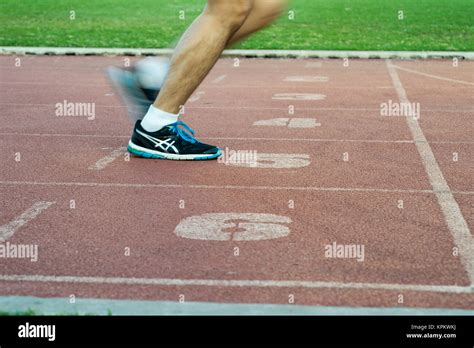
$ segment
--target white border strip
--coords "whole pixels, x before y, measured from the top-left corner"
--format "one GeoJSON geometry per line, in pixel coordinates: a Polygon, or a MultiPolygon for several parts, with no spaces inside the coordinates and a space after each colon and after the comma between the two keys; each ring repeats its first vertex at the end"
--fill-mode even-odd
{"type": "Polygon", "coordinates": [[[13,313],[33,310],[35,314],[44,315],[64,315],[68,314],[77,315],[196,315],[322,315],[326,316],[341,315],[428,315],[474,315],[474,311],[465,309],[400,307],[385,308],[373,307],[344,307],[286,304],[240,303],[190,302],[157,301],[145,300],[86,298],[77,298],[74,304],[69,303],[69,298],[47,298],[24,296],[0,296],[0,310],[13,313]]]}
{"type": "MultiPolygon", "coordinates": [[[[233,56],[259,58],[349,58],[372,59],[435,59],[458,58],[469,60],[474,60],[474,52],[438,51],[362,51],[316,50],[248,50],[237,49],[233,50],[225,50],[222,56],[233,56]]],[[[132,56],[155,55],[171,55],[174,50],[169,48],[163,49],[119,48],[81,48],[73,47],[69,48],[65,47],[37,47],[5,46],[0,48],[0,54],[14,54],[53,55],[122,55],[132,56]]]]}
{"type": "MultiPolygon", "coordinates": [[[[407,123],[420,156],[424,167],[445,219],[448,228],[451,233],[455,245],[458,249],[460,259],[466,271],[471,284],[474,284],[474,246],[471,232],[453,195],[448,184],[445,179],[430,146],[425,137],[417,119],[413,117],[406,117],[407,123]]],[[[393,85],[397,92],[400,102],[405,103],[410,103],[399,77],[396,66],[392,65],[391,61],[387,59],[386,63],[393,85]]]]}
{"type": "Polygon", "coordinates": [[[232,280],[210,279],[183,279],[161,278],[139,278],[117,277],[98,277],[76,276],[58,276],[36,275],[0,275],[0,281],[28,282],[47,283],[71,283],[76,284],[80,283],[93,284],[114,284],[137,285],[168,286],[188,286],[233,287],[284,288],[319,288],[342,289],[381,290],[404,291],[437,292],[444,293],[473,294],[473,286],[442,285],[397,284],[381,283],[363,283],[349,282],[345,283],[339,282],[311,281],[285,280],[232,280]]]}

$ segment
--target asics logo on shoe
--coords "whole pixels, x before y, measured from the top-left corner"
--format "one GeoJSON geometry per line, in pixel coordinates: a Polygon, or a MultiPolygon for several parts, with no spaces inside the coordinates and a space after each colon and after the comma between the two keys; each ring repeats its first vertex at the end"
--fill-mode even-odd
{"type": "Polygon", "coordinates": [[[136,132],[153,143],[155,144],[154,148],[160,147],[162,150],[170,152],[169,149],[170,148],[174,150],[174,153],[179,154],[179,153],[178,149],[174,146],[175,141],[169,138],[165,140],[161,140],[144,133],[137,129],[136,132]]]}

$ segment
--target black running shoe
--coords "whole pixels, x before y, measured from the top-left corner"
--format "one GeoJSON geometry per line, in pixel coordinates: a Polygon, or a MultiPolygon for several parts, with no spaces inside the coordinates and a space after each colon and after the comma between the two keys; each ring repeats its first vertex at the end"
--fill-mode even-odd
{"type": "Polygon", "coordinates": [[[187,125],[181,121],[166,126],[155,132],[149,132],[143,129],[139,121],[137,121],[131,138],[128,145],[128,151],[133,154],[141,157],[150,158],[176,160],[206,160],[218,158],[222,153],[220,149],[214,146],[202,143],[194,138],[194,131],[187,125]]]}

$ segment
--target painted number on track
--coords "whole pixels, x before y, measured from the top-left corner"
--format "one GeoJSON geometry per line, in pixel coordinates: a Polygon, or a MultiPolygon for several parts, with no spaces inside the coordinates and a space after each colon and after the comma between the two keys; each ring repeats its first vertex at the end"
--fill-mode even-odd
{"type": "Polygon", "coordinates": [[[288,226],[292,221],[289,217],[271,214],[243,213],[210,213],[208,214],[198,215],[185,218],[179,223],[175,229],[175,234],[180,237],[184,238],[202,240],[225,241],[248,241],[267,240],[289,236],[290,230],[288,226]]]}

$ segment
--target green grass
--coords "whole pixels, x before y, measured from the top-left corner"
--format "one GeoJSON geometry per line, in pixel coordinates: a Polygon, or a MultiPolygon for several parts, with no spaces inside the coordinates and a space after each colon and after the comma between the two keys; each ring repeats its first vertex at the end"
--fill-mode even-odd
{"type": "MultiPolygon", "coordinates": [[[[295,20],[289,20],[287,13],[270,27],[241,43],[238,47],[250,49],[397,50],[447,50],[472,51],[474,47],[474,0],[292,0],[289,8],[295,10],[295,20]],[[404,11],[404,20],[398,20],[398,11],[404,11]]],[[[0,46],[41,46],[155,48],[170,47],[202,9],[205,0],[4,0],[0,1],[0,46]],[[185,21],[177,17],[182,9],[186,13],[185,21]],[[70,20],[70,10],[75,11],[76,19],[70,20]]]]}
{"type": "Polygon", "coordinates": [[[8,311],[0,310],[0,316],[35,316],[40,315],[33,309],[27,309],[29,310],[21,311],[17,311],[11,312],[13,311],[8,311]]]}
{"type": "MultiPolygon", "coordinates": [[[[0,310],[0,316],[41,316],[45,315],[45,314],[38,311],[32,308],[28,308],[27,310],[11,311],[0,310]]],[[[67,313],[59,312],[57,313],[52,314],[48,314],[46,315],[64,316],[93,316],[97,314],[88,313],[84,313],[80,314],[77,312],[67,313]]],[[[110,316],[112,315],[111,309],[107,310],[107,315],[110,316]]]]}

